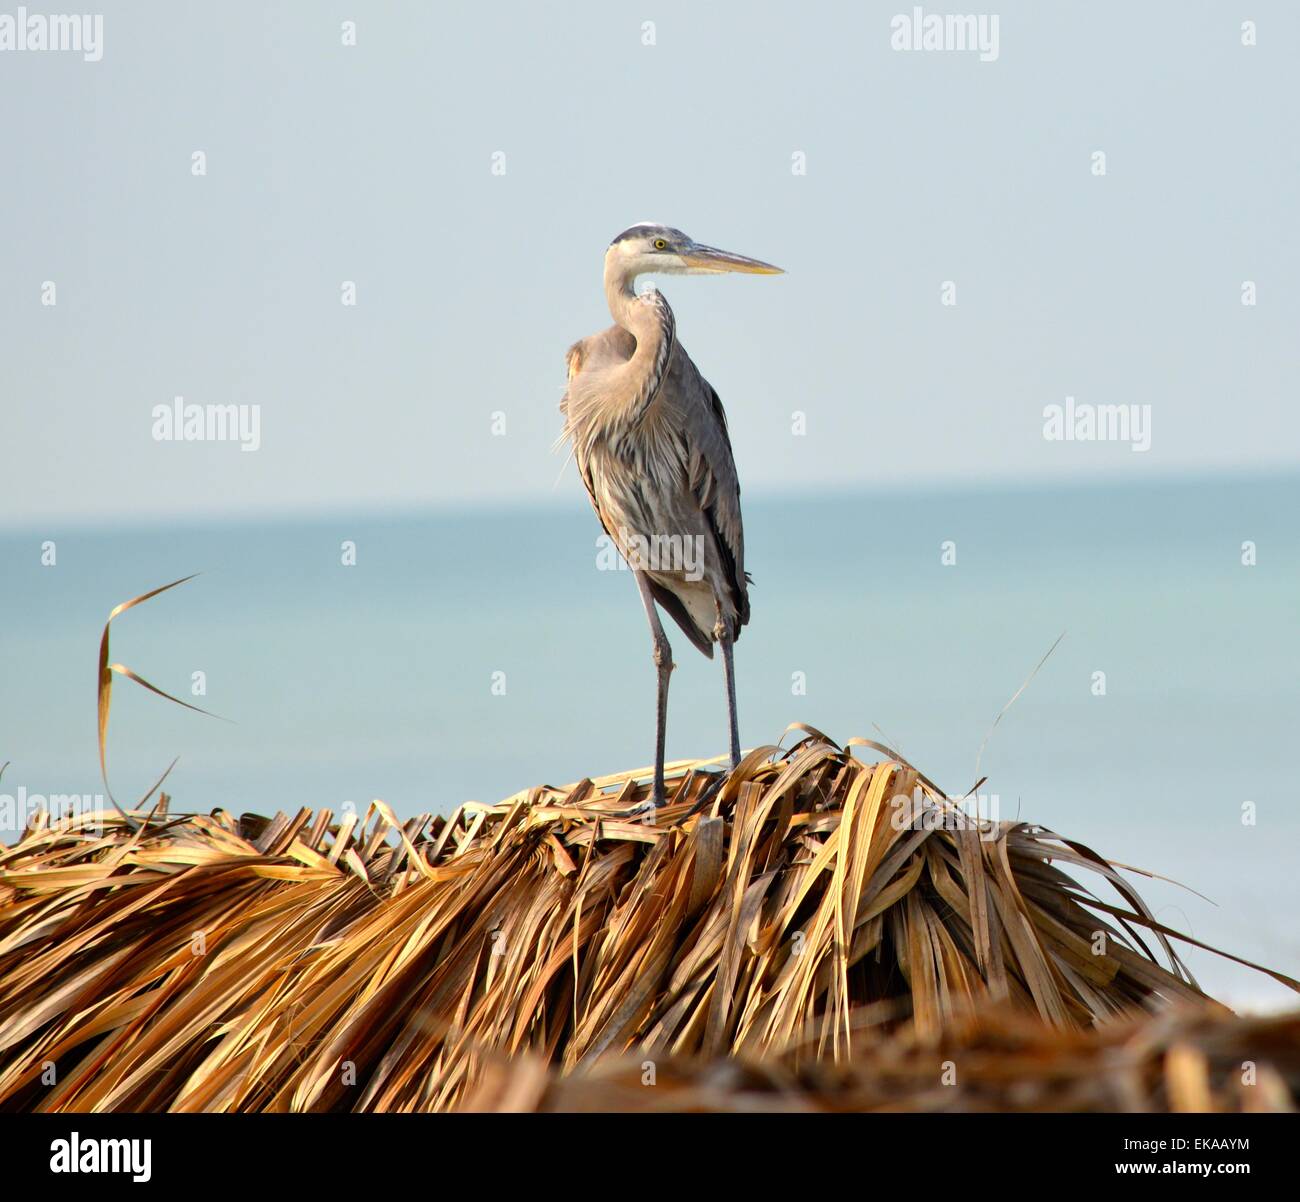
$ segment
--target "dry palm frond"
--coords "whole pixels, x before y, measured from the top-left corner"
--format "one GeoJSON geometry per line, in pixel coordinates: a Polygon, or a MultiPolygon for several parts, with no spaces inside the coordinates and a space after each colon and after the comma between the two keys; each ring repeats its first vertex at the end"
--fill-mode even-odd
{"type": "Polygon", "coordinates": [[[490,1062],[464,1108],[479,1111],[550,1111],[570,1113],[907,1111],[912,1112],[1294,1112],[1300,1099],[1300,1013],[1244,1019],[1214,1010],[1175,1010],[1140,1021],[1119,1021],[1088,1031],[1061,1031],[1022,1014],[998,1010],[924,1040],[912,1028],[862,1041],[845,1064],[817,1061],[794,1064],[788,1055],[757,1060],[676,1058],[653,1062],[624,1057],[607,1059],[580,1074],[560,1075],[536,1057],[490,1062]]]}
{"type": "MultiPolygon", "coordinates": [[[[195,573],[146,592],[116,606],[110,612],[102,633],[99,650],[97,678],[97,715],[99,759],[101,773],[109,800],[127,825],[133,825],[114,797],[108,784],[107,765],[107,735],[111,704],[114,674],[121,675],[133,681],[149,691],[187,709],[212,717],[218,716],[178,698],[150,683],[125,664],[109,662],[111,626],[117,617],[131,609],[194,578],[195,573]]],[[[170,767],[154,788],[158,787],[169,772],[170,767]]]]}
{"type": "Polygon", "coordinates": [[[882,1028],[904,1024],[926,1041],[999,1004],[1069,1032],[1177,1002],[1208,1003],[1171,947],[1171,937],[1112,865],[1084,847],[1031,824],[975,822],[898,758],[867,764],[808,727],[794,748],[759,747],[726,776],[696,764],[674,764],[670,805],[647,813],[645,770],[519,794],[498,805],[465,804],[451,816],[400,821],[379,801],[359,820],[303,810],[293,816],[168,815],[165,794],[153,815],[104,813],[30,828],[17,846],[0,852],[0,1106],[54,1110],[432,1110],[460,1104],[498,1058],[528,1056],[568,1072],[608,1055],[780,1057],[789,1066],[846,1062],[882,1028]],[[1061,866],[1097,871],[1119,891],[1114,904],[1085,891],[1061,866]]]}

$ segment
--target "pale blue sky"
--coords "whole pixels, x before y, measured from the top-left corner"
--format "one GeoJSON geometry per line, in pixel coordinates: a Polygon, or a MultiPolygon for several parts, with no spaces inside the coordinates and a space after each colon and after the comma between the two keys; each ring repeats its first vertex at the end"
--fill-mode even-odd
{"type": "Polygon", "coordinates": [[[0,53],[0,201],[1,523],[40,529],[52,523],[560,498],[581,489],[554,452],[566,345],[605,324],[599,269],[608,238],[636,219],[661,219],[709,242],[783,264],[786,277],[667,280],[682,340],[728,404],[743,483],[749,493],[947,482],[1032,483],[1045,477],[1247,470],[1300,464],[1297,374],[1297,64],[1300,8],[1291,3],[1000,3],[1000,57],[890,50],[891,3],[754,3],[350,4],[105,3],[103,61],[49,53],[0,53]],[[261,405],[261,448],[154,442],[151,411],[179,394],[200,403],[261,405]],[[1152,447],[1043,441],[1042,408],[1070,395],[1087,404],[1151,404],[1152,447]],[[1241,46],[1242,19],[1258,21],[1258,47],[1241,46]],[[358,306],[340,305],[340,281],[357,281],[358,306]],[[340,45],[343,19],[357,19],[358,46],[340,45]],[[940,305],[942,281],[957,282],[957,307],[940,305]],[[1245,279],[1258,282],[1258,306],[1239,303],[1245,279]],[[41,306],[42,281],[57,282],[57,307],[41,306]],[[807,413],[807,437],[791,436],[792,411],[807,413]],[[191,176],[193,151],[207,153],[208,176],[191,176]],[[1107,176],[1090,174],[1092,151],[1106,151],[1107,176]],[[492,436],[490,415],[505,412],[507,436],[492,436]],[[793,152],[807,154],[807,175],[791,175],[793,152]],[[506,175],[490,173],[493,151],[506,152],[506,175]]]}

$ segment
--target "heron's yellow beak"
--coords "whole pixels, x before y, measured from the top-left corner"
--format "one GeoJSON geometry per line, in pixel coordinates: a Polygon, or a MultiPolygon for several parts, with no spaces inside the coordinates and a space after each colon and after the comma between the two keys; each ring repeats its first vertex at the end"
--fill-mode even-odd
{"type": "Polygon", "coordinates": [[[715,248],[696,244],[680,257],[688,268],[695,271],[719,273],[734,272],[756,274],[783,274],[783,269],[762,261],[728,252],[715,248]]]}

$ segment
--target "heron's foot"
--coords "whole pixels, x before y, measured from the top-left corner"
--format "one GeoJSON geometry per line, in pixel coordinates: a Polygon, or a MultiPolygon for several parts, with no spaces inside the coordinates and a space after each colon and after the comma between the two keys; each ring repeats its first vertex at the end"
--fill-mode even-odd
{"type": "Polygon", "coordinates": [[[638,820],[654,824],[658,806],[652,799],[648,799],[632,809],[629,815],[632,820],[638,820]]]}

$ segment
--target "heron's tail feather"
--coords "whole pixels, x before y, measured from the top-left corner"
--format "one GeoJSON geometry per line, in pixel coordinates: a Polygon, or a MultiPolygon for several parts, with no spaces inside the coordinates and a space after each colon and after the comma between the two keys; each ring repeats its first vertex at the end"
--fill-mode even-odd
{"type": "Polygon", "coordinates": [[[672,617],[695,647],[709,659],[713,659],[713,640],[711,632],[703,631],[696,623],[679,597],[669,589],[652,579],[650,583],[654,598],[667,614],[672,617]]]}

